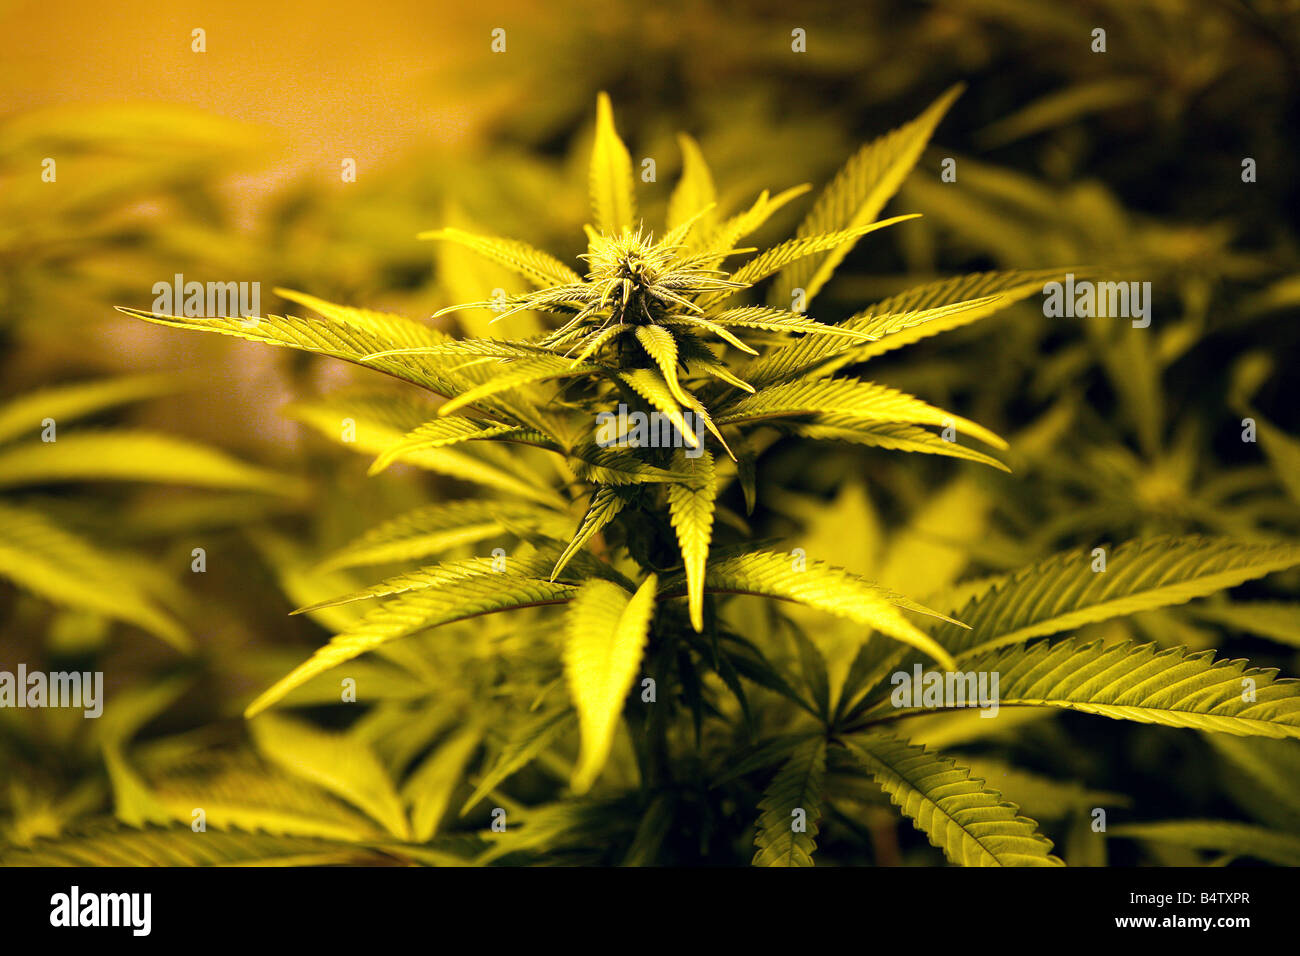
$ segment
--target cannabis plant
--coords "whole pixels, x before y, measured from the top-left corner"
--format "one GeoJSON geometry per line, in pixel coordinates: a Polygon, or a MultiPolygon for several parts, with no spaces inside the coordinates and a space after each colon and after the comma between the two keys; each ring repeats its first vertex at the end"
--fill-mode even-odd
{"type": "MultiPolygon", "coordinates": [[[[797,186],[724,215],[699,146],[683,135],[683,170],[660,230],[639,217],[632,159],[601,96],[590,168],[591,217],[584,254],[572,265],[524,242],[445,228],[427,234],[514,270],[535,288],[520,295],[485,293],[460,309],[492,309],[505,335],[514,321],[551,318],[540,333],[507,337],[455,337],[417,320],[280,292],[320,316],[187,317],[121,309],[148,321],[340,357],[442,397],[438,407],[386,391],[298,402],[295,414],[354,449],[375,455],[372,473],[403,462],[481,485],[482,496],[430,503],[382,524],[323,559],[293,589],[335,636],[247,706],[254,752],[222,756],[162,747],[137,752],[139,775],[116,777],[119,819],[172,825],[171,829],[103,830],[8,856],[22,862],[372,861],[674,863],[746,859],[761,865],[811,865],[820,838],[833,860],[883,862],[879,813],[889,800],[955,864],[1059,865],[1040,827],[960,761],[931,749],[936,715],[992,726],[1021,709],[1063,710],[1247,738],[1300,737],[1300,684],[1208,651],[1060,635],[1095,622],[1187,601],[1300,563],[1300,548],[1284,543],[1172,536],[1061,554],[1001,576],[960,583],[923,602],[838,566],[837,553],[752,540],[761,453],[779,438],[812,457],[826,442],[943,456],[998,469],[1006,442],[982,425],[855,373],[869,359],[987,316],[1033,294],[1059,272],[996,272],[939,281],[900,293],[834,322],[807,311],[859,238],[912,217],[879,218],[956,95],[953,89],[913,121],[857,151],[812,206],[793,237],[761,249],[745,245],[774,213],[806,191],[797,186]],[[372,709],[343,734],[264,712],[275,704],[323,703],[328,680],[372,709]],[[399,563],[406,568],[371,585],[328,593],[353,568],[399,563]],[[207,808],[213,832],[191,833],[190,808],[207,808]],[[361,670],[370,651],[384,660],[385,673],[361,670]],[[448,812],[456,793],[466,793],[458,824],[448,812]]],[[[1296,838],[1241,824],[1174,822],[1129,833],[1285,862],[1296,838]]],[[[1118,795],[1087,793],[1083,798],[1119,813],[1118,795]]],[[[844,548],[860,529],[840,528],[844,548]]]]}

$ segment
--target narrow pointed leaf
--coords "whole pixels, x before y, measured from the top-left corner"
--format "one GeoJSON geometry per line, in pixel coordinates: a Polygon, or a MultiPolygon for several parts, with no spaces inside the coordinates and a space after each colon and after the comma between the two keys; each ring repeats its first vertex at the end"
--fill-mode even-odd
{"type": "MultiPolygon", "coordinates": [[[[949,89],[913,121],[863,146],[845,165],[818,198],[810,212],[797,229],[796,236],[803,237],[847,229],[872,222],[901,186],[919,159],[936,126],[963,89],[959,84],[949,89]]],[[[811,301],[824,285],[851,247],[845,246],[794,264],[787,268],[772,291],[771,304],[789,303],[792,288],[804,288],[806,301],[811,301]]]]}
{"type": "Polygon", "coordinates": [[[1093,571],[1097,559],[1090,549],[1063,553],[1021,571],[989,581],[955,613],[968,628],[939,627],[933,636],[955,655],[967,655],[1133,613],[1182,603],[1300,563],[1300,547],[1197,537],[1167,537],[1127,543],[1106,552],[1106,571],[1093,571]]]}
{"type": "Polygon", "coordinates": [[[553,582],[572,558],[587,542],[604,528],[624,508],[625,500],[613,488],[601,486],[593,494],[589,508],[573,538],[561,554],[549,577],[553,582]]]}
{"type": "Polygon", "coordinates": [[[142,481],[295,495],[304,490],[300,480],[247,464],[218,450],[173,436],[141,431],[111,430],[73,433],[59,436],[57,441],[18,443],[0,451],[0,487],[96,480],[142,481]]]}
{"type": "Polygon", "coordinates": [[[565,674],[579,719],[581,735],[581,753],[573,774],[572,787],[577,794],[588,791],[607,759],[623,705],[638,671],[653,611],[657,579],[652,573],[630,598],[621,588],[604,581],[590,581],[577,591],[566,615],[565,674]]]}
{"type": "MultiPolygon", "coordinates": [[[[953,659],[942,647],[902,616],[900,608],[939,617],[935,612],[867,581],[852,573],[814,560],[798,564],[788,553],[756,552],[747,555],[710,562],[706,570],[705,590],[721,593],[748,594],[778,598],[804,604],[871,627],[928,655],[948,669],[954,665],[953,659]]],[[[665,593],[674,593],[686,582],[675,577],[664,582],[665,593]]]]}
{"type": "Polygon", "coordinates": [[[983,781],[971,777],[969,770],[951,759],[891,737],[860,735],[845,739],[846,746],[894,802],[951,862],[965,866],[1059,866],[1062,862],[1051,854],[1052,842],[1038,833],[1036,822],[1020,815],[1017,805],[1004,801],[998,791],[986,788],[983,781]]]}
{"type": "Polygon", "coordinates": [[[192,650],[192,642],[181,625],[153,602],[151,598],[122,574],[118,557],[102,551],[89,541],[61,527],[41,512],[31,508],[0,504],[0,577],[7,578],[19,586],[57,604],[83,609],[138,626],[182,651],[192,650]]]}
{"type": "Polygon", "coordinates": [[[498,755],[492,768],[485,774],[460,810],[462,817],[503,782],[546,750],[561,736],[569,731],[574,721],[574,711],[565,707],[539,713],[529,719],[511,724],[511,733],[498,755]]]}
{"type": "MultiPolygon", "coordinates": [[[[678,141],[683,157],[682,175],[669,200],[667,222],[669,229],[674,229],[689,221],[716,201],[716,193],[712,177],[702,153],[696,141],[686,134],[678,134],[678,141]]],[[[707,235],[713,228],[712,216],[708,214],[697,221],[696,227],[699,233],[707,235]]]]}
{"type": "Polygon", "coordinates": [[[302,722],[274,715],[265,715],[249,725],[259,751],[287,772],[301,777],[333,793],[367,813],[396,838],[407,841],[410,837],[409,826],[399,798],[385,769],[369,747],[350,736],[324,732],[302,722]]]}
{"type": "Polygon", "coordinates": [[[377,564],[423,558],[460,545],[473,543],[505,533],[505,521],[535,525],[557,531],[565,520],[561,514],[532,504],[471,499],[425,506],[391,519],[373,528],[332,554],[317,567],[321,572],[368,564],[377,564]]]}
{"type": "MultiPolygon", "coordinates": [[[[649,403],[673,426],[676,434],[667,436],[668,447],[684,444],[692,449],[700,447],[700,442],[694,430],[688,425],[673,393],[667,382],[655,370],[644,368],[620,374],[620,378],[649,403]]],[[[647,446],[652,447],[663,447],[664,436],[656,428],[653,436],[647,437],[647,446]]],[[[649,427],[653,427],[653,419],[649,419],[649,427]]]]}
{"type": "Polygon", "coordinates": [[[633,228],[636,221],[636,207],[634,191],[634,178],[630,156],[615,128],[611,103],[608,94],[601,92],[598,97],[596,131],[590,166],[589,181],[592,207],[596,228],[607,234],[633,228]]]}
{"type": "MultiPolygon", "coordinates": [[[[1182,646],[1161,650],[1154,645],[1123,642],[1107,647],[1099,641],[1084,643],[1073,637],[1052,645],[1044,641],[997,650],[963,661],[962,672],[997,674],[999,706],[1032,706],[1068,709],[1124,720],[1237,735],[1300,738],[1300,680],[1277,677],[1277,670],[1251,667],[1244,660],[1215,660],[1214,650],[1191,652],[1182,646]]],[[[899,713],[887,700],[873,711],[877,717],[899,713]]]]}
{"type": "Polygon", "coordinates": [[[1107,836],[1168,843],[1197,850],[1255,858],[1281,866],[1300,867],[1300,836],[1249,824],[1212,820],[1180,820],[1174,821],[1116,825],[1108,831],[1107,836]]]}
{"type": "Polygon", "coordinates": [[[454,228],[444,228],[423,233],[417,237],[424,240],[437,239],[453,242],[470,249],[489,259],[518,273],[539,288],[573,284],[582,281],[577,273],[554,257],[519,240],[507,239],[478,235],[454,228]]]}
{"type": "Polygon", "coordinates": [[[134,375],[55,386],[25,393],[0,405],[0,444],[27,433],[33,438],[40,434],[45,418],[53,419],[59,427],[70,421],[119,405],[178,391],[182,384],[176,377],[163,375],[134,375]]]}
{"type": "Polygon", "coordinates": [[[1006,448],[1006,442],[994,433],[976,423],[925,403],[905,393],[881,384],[848,379],[791,382],[762,389],[755,394],[742,396],[716,410],[716,422],[723,424],[823,414],[880,422],[952,427],[997,448],[1006,448]]]}
{"type": "Polygon", "coordinates": [[[670,391],[677,402],[688,404],[690,400],[679,384],[677,374],[678,351],[677,344],[670,332],[661,326],[642,325],[635,328],[638,341],[658,366],[670,391]]]}
{"type": "Polygon", "coordinates": [[[753,866],[812,866],[825,792],[826,739],[817,737],[799,745],[773,780],[759,804],[760,815],[755,836],[756,852],[752,862],[753,866]]]}
{"type": "Polygon", "coordinates": [[[572,586],[503,573],[458,578],[446,588],[430,587],[406,593],[368,613],[360,622],[337,635],[326,645],[251,703],[245,712],[246,717],[252,717],[274,704],[291,691],[316,676],[344,662],[392,641],[421,630],[490,613],[541,605],[565,603],[571,598],[572,586]]]}
{"type": "Polygon", "coordinates": [[[674,452],[673,466],[676,470],[691,473],[696,476],[692,481],[676,483],[668,486],[668,500],[671,520],[683,558],[691,622],[696,632],[703,631],[703,600],[706,566],[712,533],[717,488],[713,457],[707,450],[694,459],[682,450],[674,452]]]}

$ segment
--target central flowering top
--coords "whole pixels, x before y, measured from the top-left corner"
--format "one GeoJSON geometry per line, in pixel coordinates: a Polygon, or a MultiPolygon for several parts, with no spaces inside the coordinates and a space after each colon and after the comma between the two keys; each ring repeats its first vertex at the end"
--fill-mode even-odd
{"type": "Polygon", "coordinates": [[[677,312],[698,313],[702,311],[687,295],[738,288],[743,285],[725,281],[725,272],[703,268],[706,261],[703,256],[682,260],[677,257],[682,247],[667,244],[675,238],[670,236],[663,242],[657,243],[639,227],[636,232],[627,230],[615,235],[592,234],[589,252],[581,256],[590,266],[586,283],[598,291],[595,314],[607,314],[610,320],[631,325],[659,322],[677,312]]]}
{"type": "Polygon", "coordinates": [[[589,230],[589,251],[581,256],[590,267],[585,280],[544,289],[525,297],[533,302],[541,300],[574,310],[569,321],[546,338],[546,345],[575,345],[584,358],[622,333],[638,326],[679,324],[706,311],[693,299],[703,294],[734,291],[747,284],[730,281],[717,266],[722,258],[716,252],[686,255],[685,229],[674,230],[659,241],[641,227],[610,234],[589,230]]]}
{"type": "MultiPolygon", "coordinates": [[[[728,303],[735,292],[750,287],[799,259],[846,243],[860,235],[899,220],[889,220],[825,235],[801,236],[775,246],[731,272],[722,266],[730,256],[758,251],[734,245],[799,190],[772,199],[764,192],[750,209],[720,223],[704,218],[714,210],[711,202],[675,224],[658,240],[640,223],[619,229],[586,227],[588,250],[579,256],[589,266],[585,277],[547,253],[519,241],[476,236],[449,227],[428,235],[464,244],[523,273],[537,288],[502,301],[467,303],[443,311],[486,306],[499,312],[496,322],[524,309],[545,312],[560,318],[559,326],[533,340],[463,346],[484,358],[490,352],[510,369],[501,378],[482,383],[446,403],[439,414],[446,414],[496,392],[536,381],[592,374],[622,390],[629,389],[684,432],[684,413],[695,413],[729,456],[732,452],[702,400],[733,390],[754,394],[754,387],[732,372],[709,338],[753,356],[759,354],[731,329],[829,336],[869,342],[874,336],[859,329],[823,324],[803,314],[779,308],[728,303]],[[712,387],[698,398],[695,389],[712,387]]],[[[446,344],[433,347],[444,352],[454,347],[446,344]]]]}

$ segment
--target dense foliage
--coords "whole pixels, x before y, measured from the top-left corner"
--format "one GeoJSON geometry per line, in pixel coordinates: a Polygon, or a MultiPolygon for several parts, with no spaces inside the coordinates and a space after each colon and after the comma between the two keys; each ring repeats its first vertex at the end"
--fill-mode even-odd
{"type": "MultiPolygon", "coordinates": [[[[836,553],[758,545],[746,518],[727,504],[733,484],[753,515],[761,452],[783,436],[948,456],[1006,469],[994,456],[955,440],[966,435],[995,450],[1008,444],[985,427],[855,373],[869,360],[934,334],[967,325],[1040,291],[1059,271],[982,273],[911,288],[832,324],[809,317],[807,308],[859,237],[910,218],[878,219],[958,91],[953,89],[913,122],[862,147],[831,182],[790,239],[759,251],[737,245],[803,189],[760,197],[729,217],[718,213],[712,176],[696,143],[683,135],[684,168],[659,239],[638,216],[632,162],[602,97],[589,173],[592,213],[584,275],[530,244],[445,228],[429,234],[519,273],[534,290],[455,308],[493,308],[500,322],[554,316],[554,327],[523,338],[452,337],[412,320],[281,291],[320,317],[204,318],[121,310],[152,321],[344,358],[446,398],[436,409],[393,391],[300,403],[297,415],[375,459],[371,474],[403,461],[481,486],[477,497],[431,503],[389,519],[295,576],[297,593],[322,596],[300,609],[336,632],[332,640],[248,705],[254,750],[245,754],[162,746],[132,769],[119,748],[174,690],[148,692],[104,741],[120,819],[130,824],[180,822],[178,829],[100,832],[15,855],[16,860],[362,859],[380,854],[423,863],[546,860],[647,863],[731,860],[750,831],[756,865],[810,865],[824,817],[843,821],[845,852],[858,840],[880,855],[880,806],[887,798],[957,864],[1060,864],[1052,844],[973,762],[934,750],[936,717],[975,718],[947,728],[949,741],[978,738],[999,707],[1066,710],[1244,738],[1229,754],[1268,765],[1274,741],[1300,736],[1300,683],[1200,650],[1135,641],[1052,637],[1107,619],[1179,604],[1300,563],[1300,547],[1245,537],[1160,537],[1056,555],[991,578],[906,596],[835,564],[836,553]],[[897,695],[895,674],[998,674],[993,712],[962,713],[977,701],[897,695]],[[371,705],[363,721],[341,736],[262,711],[295,701],[371,705]],[[397,563],[409,566],[368,587],[341,588],[344,570],[397,563]],[[258,834],[225,842],[191,834],[191,823],[258,834]],[[766,305],[743,303],[745,291],[770,278],[766,305]],[[367,652],[384,659],[356,669],[367,652]]],[[[1293,863],[1294,841],[1239,823],[1169,822],[1128,831],[1293,863]]],[[[1096,815],[1125,801],[1014,770],[1045,816],[1077,818],[1074,853],[1106,838],[1096,815]]],[[[32,559],[45,537],[12,557],[7,573],[60,601],[106,610],[93,593],[66,592],[32,559]]],[[[104,454],[180,468],[174,449],[131,447],[130,439],[99,435],[104,454]]],[[[65,395],[65,404],[89,410],[133,395],[128,382],[65,395]]],[[[177,640],[144,614],[144,600],[107,610],[177,640]]],[[[229,476],[268,485],[267,476],[220,462],[229,476]]]]}
{"type": "Polygon", "coordinates": [[[156,106],[37,112],[0,122],[0,333],[7,346],[0,433],[1,665],[104,671],[109,700],[99,721],[58,709],[0,709],[0,862],[97,864],[254,862],[923,864],[1300,863],[1300,685],[1285,677],[1300,667],[1300,423],[1293,405],[1297,242],[1281,210],[1295,188],[1280,171],[1295,147],[1295,35],[1277,11],[1110,0],[1059,10],[1018,2],[809,9],[810,56],[789,55],[785,11],[756,12],[739,26],[665,7],[660,27],[601,4],[550,39],[582,52],[584,70],[557,77],[540,58],[501,58],[465,74],[548,89],[544,104],[502,112],[482,146],[409,158],[340,192],[305,179],[279,191],[252,229],[237,228],[215,179],[254,162],[263,144],[233,124],[156,106]],[[176,336],[110,312],[107,303],[145,304],[151,282],[177,273],[276,281],[288,314],[212,318],[122,309],[149,322],[229,336],[176,336]],[[1063,276],[1152,281],[1154,322],[1045,315],[1041,293],[1063,276]],[[899,693],[896,677],[997,673],[997,709],[899,693]],[[956,79],[971,79],[844,163],[849,137],[874,135],[956,79]],[[215,375],[136,373],[203,357],[215,375]],[[60,155],[58,190],[27,175],[48,154],[60,155]],[[1110,34],[1105,56],[1078,55],[1098,21],[1110,34]],[[1259,182],[1242,180],[1244,156],[1259,161],[1259,182]],[[85,347],[89,322],[112,348],[85,347]]]}

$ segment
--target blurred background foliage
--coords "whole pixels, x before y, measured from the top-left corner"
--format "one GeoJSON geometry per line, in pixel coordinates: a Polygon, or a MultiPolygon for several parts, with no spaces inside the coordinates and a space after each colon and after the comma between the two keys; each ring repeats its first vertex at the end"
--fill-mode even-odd
{"type": "MultiPolygon", "coordinates": [[[[370,373],[293,353],[158,329],[120,317],[111,306],[150,307],[155,281],[260,281],[263,311],[292,310],[271,289],[299,289],[327,300],[421,316],[519,282],[452,245],[417,242],[417,232],[447,224],[519,237],[568,259],[581,250],[591,109],[597,90],[609,90],[635,162],[654,159],[655,181],[640,184],[646,218],[659,222],[681,162],[677,130],[698,138],[728,212],[767,189],[824,182],[855,146],[913,116],[954,81],[968,85],[890,211],[925,217],[859,244],[818,301],[817,317],[829,322],[903,288],[962,271],[1067,267],[1152,283],[1151,328],[1103,319],[1047,319],[1036,296],[986,321],[878,360],[883,380],[985,424],[1010,438],[1012,474],[920,456],[774,440],[761,461],[753,529],[924,601],[969,579],[1021,566],[1063,549],[1162,533],[1216,533],[1263,541],[1300,540],[1300,424],[1294,371],[1300,364],[1296,163],[1300,148],[1300,5],[1286,0],[1133,0],[808,3],[566,0],[561,3],[336,5],[305,26],[293,4],[237,2],[215,15],[194,4],[122,4],[99,30],[92,4],[0,2],[0,401],[19,426],[0,448],[0,547],[18,540],[22,517],[84,549],[85,560],[130,569],[139,613],[108,612],[95,596],[70,602],[0,584],[0,665],[103,671],[112,704],[98,722],[73,712],[0,710],[0,845],[22,846],[112,812],[130,824],[188,819],[200,792],[217,826],[222,795],[261,794],[294,837],[399,836],[406,808],[429,834],[443,812],[417,785],[393,794],[361,793],[327,766],[283,759],[323,740],[398,777],[437,740],[444,761],[466,763],[492,732],[492,697],[527,675],[484,672],[476,647],[515,644],[523,662],[547,618],[486,618],[437,641],[413,638],[354,663],[348,673],[384,695],[357,718],[327,675],[287,702],[316,725],[239,717],[249,700],[319,644],[347,607],[291,619],[288,610],[360,586],[348,569],[315,570],[318,558],[389,516],[468,489],[462,475],[404,465],[367,479],[367,457],[338,449],[328,395],[386,386],[370,373]],[[188,441],[187,453],[220,455],[226,481],[199,481],[181,465],[166,474],[22,474],[8,442],[36,442],[45,405],[91,381],[110,392],[68,416],[59,440],[114,431],[188,441]],[[259,485],[271,472],[295,478],[289,495],[259,485]],[[208,29],[208,53],[190,51],[194,26],[208,29]],[[807,53],[791,52],[792,29],[807,30],[807,53]],[[40,179],[43,158],[57,159],[57,182],[40,179]],[[355,183],[338,175],[345,157],[359,161],[355,183]],[[1242,442],[1244,417],[1257,421],[1258,443],[1242,442]],[[956,159],[957,182],[940,181],[943,159],[956,159]],[[193,548],[206,550],[206,572],[191,573],[193,548]],[[506,29],[506,52],[490,50],[495,27],[506,29]],[[1257,182],[1241,181],[1245,157],[1256,161],[1257,182]],[[1106,52],[1091,52],[1095,28],[1106,29],[1106,52]],[[181,379],[135,376],[181,368],[181,379]]],[[[1300,826],[1246,778],[1261,753],[1240,742],[1074,714],[988,721],[932,716],[926,738],[958,752],[1043,825],[1069,863],[1198,861],[1195,850],[1087,838],[1087,808],[1119,790],[1133,819],[1208,817],[1300,826]]],[[[1300,669],[1300,575],[1289,571],[1219,598],[1087,627],[1081,633],[1210,647],[1294,674],[1300,669]]],[[[820,861],[935,863],[939,853],[864,791],[870,829],[836,814],[824,823],[820,861]]],[[[1296,742],[1265,742],[1282,790],[1298,786],[1296,742]]],[[[431,863],[486,822],[482,804],[420,858],[431,863]]],[[[479,448],[465,454],[502,480],[528,482],[527,472],[479,448]]],[[[632,843],[642,807],[611,818],[612,843],[632,843]]],[[[687,862],[731,831],[679,836],[687,862]]],[[[838,623],[790,611],[793,622],[834,642],[838,623]]],[[[556,774],[543,764],[522,774],[520,787],[544,793],[556,774]]],[[[797,200],[775,217],[765,236],[787,232],[808,204],[797,200]]],[[[488,312],[438,319],[482,335],[488,312]]],[[[500,533],[462,546],[469,555],[510,541],[500,533]]],[[[242,823],[233,797],[225,823],[242,823]]]]}

